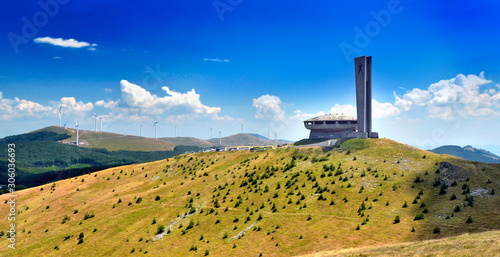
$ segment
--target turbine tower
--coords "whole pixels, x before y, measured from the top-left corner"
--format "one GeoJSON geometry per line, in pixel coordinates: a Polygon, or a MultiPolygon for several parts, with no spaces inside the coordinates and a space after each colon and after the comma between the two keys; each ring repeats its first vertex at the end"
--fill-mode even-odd
{"type": "Polygon", "coordinates": [[[97,114],[95,113],[93,117],[94,117],[95,128],[95,132],[97,132],[97,114]]]}
{"type": "Polygon", "coordinates": [[[76,122],[76,145],[79,146],[79,125],[77,121],[76,122]]]}
{"type": "Polygon", "coordinates": [[[68,121],[64,124],[64,128],[66,128],[66,126],[68,122],[68,121]]]}
{"type": "Polygon", "coordinates": [[[241,133],[243,133],[243,122],[241,125],[241,133]]]}
{"type": "Polygon", "coordinates": [[[274,145],[277,145],[276,141],[277,139],[277,134],[275,131],[274,136],[274,145]]]}
{"type": "Polygon", "coordinates": [[[59,115],[59,126],[61,126],[62,122],[61,124],[62,110],[62,106],[60,106],[59,109],[58,113],[59,115]]]}
{"type": "Polygon", "coordinates": [[[219,143],[221,146],[221,130],[219,130],[219,143]]]}
{"type": "Polygon", "coordinates": [[[141,121],[140,128],[140,138],[142,135],[142,127],[143,125],[141,121]]]}
{"type": "Polygon", "coordinates": [[[213,128],[210,128],[210,139],[214,138],[213,137],[213,128]]]}
{"type": "Polygon", "coordinates": [[[157,139],[157,123],[159,122],[155,121],[154,123],[155,135],[155,139],[157,139]]]}
{"type": "Polygon", "coordinates": [[[102,133],[102,116],[99,116],[100,124],[100,130],[102,133]]]}

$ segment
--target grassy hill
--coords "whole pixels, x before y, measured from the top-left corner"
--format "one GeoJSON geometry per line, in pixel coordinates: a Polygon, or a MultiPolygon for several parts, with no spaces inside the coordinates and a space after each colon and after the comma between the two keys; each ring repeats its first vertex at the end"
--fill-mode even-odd
{"type": "MultiPolygon", "coordinates": [[[[82,133],[82,138],[91,143],[95,147],[81,147],[60,143],[64,141],[71,141],[73,130],[54,126],[27,133],[7,137],[0,140],[0,148],[7,149],[7,144],[14,143],[16,147],[17,186],[22,188],[22,186],[34,186],[65,178],[71,177],[114,166],[158,160],[174,156],[188,151],[199,150],[195,147],[186,147],[178,146],[174,149],[173,144],[159,140],[127,136],[122,136],[117,140],[112,137],[113,133],[82,133]],[[169,149],[167,150],[149,151],[155,149],[169,149]],[[105,147],[112,151],[98,147],[105,147]],[[121,149],[132,149],[135,151],[125,150],[121,149]]],[[[7,181],[7,151],[2,151],[0,155],[0,181],[7,181]]],[[[2,193],[5,189],[0,189],[2,193]]]]}
{"type": "MultiPolygon", "coordinates": [[[[217,138],[206,140],[199,139],[191,137],[184,137],[164,138],[160,139],[172,143],[176,145],[195,146],[202,148],[214,147],[223,146],[221,147],[242,146],[255,146],[274,145],[275,141],[268,139],[256,134],[240,133],[238,134],[221,138],[222,145],[219,144],[219,139],[217,138]]],[[[290,141],[280,140],[276,140],[277,144],[290,143],[290,141]]]]}
{"type": "Polygon", "coordinates": [[[500,247],[500,230],[492,231],[471,234],[467,233],[463,235],[446,238],[422,241],[414,243],[406,243],[384,246],[372,247],[352,248],[333,251],[322,252],[306,255],[303,257],[349,256],[498,256],[500,247]]]}
{"type": "Polygon", "coordinates": [[[195,146],[202,148],[205,148],[213,146],[213,144],[201,139],[190,137],[167,137],[159,139],[172,143],[176,145],[195,146]]]}
{"type": "Polygon", "coordinates": [[[448,145],[444,146],[441,146],[430,151],[440,154],[446,154],[456,156],[468,160],[483,162],[490,163],[500,163],[500,157],[490,152],[483,149],[477,149],[471,146],[462,147],[454,145],[448,145]]]}
{"type": "MultiPolygon", "coordinates": [[[[346,248],[375,247],[457,236],[466,233],[476,233],[500,229],[500,197],[500,165],[472,162],[449,156],[436,154],[411,147],[386,139],[352,139],[329,151],[319,148],[292,148],[252,152],[246,151],[201,153],[182,155],[156,162],[117,167],[37,187],[19,191],[16,220],[18,250],[12,251],[5,247],[0,250],[1,256],[165,256],[260,256],[290,256],[311,254],[326,251],[339,251],[346,248]]],[[[8,219],[0,219],[0,228],[8,228],[8,219]]],[[[9,206],[4,204],[0,206],[0,212],[8,213],[9,206]]],[[[6,201],[8,197],[1,194],[0,201],[6,201]]],[[[486,236],[485,243],[495,237],[486,236]]],[[[499,251],[497,243],[494,253],[499,251]]]]}
{"type": "MultiPolygon", "coordinates": [[[[258,137],[254,135],[245,133],[240,133],[230,136],[221,138],[222,144],[222,146],[226,147],[235,146],[257,146],[270,145],[274,145],[274,140],[264,139],[262,137],[258,137]]],[[[214,138],[214,139],[205,140],[207,141],[213,145],[219,145],[219,140],[218,138],[214,138]]],[[[291,142],[277,140],[276,143],[279,144],[285,143],[289,143],[291,142]]]]}

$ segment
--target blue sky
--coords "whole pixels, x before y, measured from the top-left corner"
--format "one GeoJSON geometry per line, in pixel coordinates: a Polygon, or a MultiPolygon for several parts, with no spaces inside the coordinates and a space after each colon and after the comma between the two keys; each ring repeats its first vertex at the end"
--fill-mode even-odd
{"type": "Polygon", "coordinates": [[[500,114],[500,51],[498,47],[500,40],[500,4],[492,1],[461,1],[446,4],[433,1],[265,1],[233,0],[140,2],[136,1],[43,1],[39,2],[5,2],[0,14],[0,52],[0,137],[27,132],[41,127],[58,124],[57,108],[62,105],[64,122],[73,128],[77,119],[82,129],[92,129],[94,112],[103,117],[103,130],[127,134],[138,134],[141,121],[144,136],[154,137],[153,122],[158,119],[158,137],[174,136],[174,125],[178,125],[178,135],[209,138],[211,127],[225,136],[240,132],[242,123],[246,132],[275,135],[283,139],[297,140],[307,136],[308,132],[302,125],[303,120],[322,113],[339,112],[354,114],[355,99],[353,58],[362,55],[373,55],[374,130],[381,136],[426,149],[448,144],[481,146],[500,154],[499,118],[500,114]]]}

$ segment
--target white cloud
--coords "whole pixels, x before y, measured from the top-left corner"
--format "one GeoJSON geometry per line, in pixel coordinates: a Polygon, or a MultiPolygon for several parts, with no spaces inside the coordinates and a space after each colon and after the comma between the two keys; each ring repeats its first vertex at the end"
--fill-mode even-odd
{"type": "Polygon", "coordinates": [[[106,88],[104,89],[106,93],[111,93],[112,91],[112,89],[108,88],[106,88]]]}
{"type": "Polygon", "coordinates": [[[357,116],[356,107],[355,107],[351,105],[342,105],[336,104],[331,108],[330,113],[335,114],[342,114],[344,115],[356,117],[357,116]]]}
{"type": "Polygon", "coordinates": [[[56,107],[61,106],[64,114],[69,114],[84,115],[88,112],[92,110],[94,106],[91,102],[85,103],[84,104],[81,100],[77,102],[75,98],[73,97],[65,97],[61,98],[59,103],[57,102],[53,102],[53,103],[56,107]]]}
{"type": "Polygon", "coordinates": [[[0,120],[11,120],[15,118],[18,118],[26,116],[35,117],[40,117],[51,112],[52,108],[48,106],[44,106],[38,103],[27,100],[14,97],[14,99],[7,99],[3,98],[2,92],[0,92],[0,120]]]}
{"type": "Polygon", "coordinates": [[[113,101],[112,100],[105,102],[107,101],[102,100],[95,102],[95,106],[98,106],[106,108],[113,108],[117,107],[120,101],[121,100],[113,101]]]}
{"type": "MultiPolygon", "coordinates": [[[[399,115],[400,111],[399,109],[390,103],[386,102],[385,103],[381,103],[374,99],[372,99],[372,118],[385,118],[399,115]]],[[[350,116],[357,117],[357,110],[355,106],[349,105],[342,105],[336,104],[331,108],[330,113],[336,113],[345,115],[350,116]]]]}
{"type": "Polygon", "coordinates": [[[479,76],[473,75],[466,76],[462,74],[457,75],[455,78],[444,80],[432,84],[425,90],[416,88],[406,93],[401,97],[395,94],[395,105],[403,111],[408,111],[420,107],[426,107],[430,117],[444,119],[451,119],[456,116],[469,117],[500,115],[500,93],[491,88],[485,88],[482,86],[493,82],[484,78],[484,72],[480,72],[479,76]]]}
{"type": "Polygon", "coordinates": [[[56,46],[66,47],[75,48],[81,48],[88,47],[90,46],[89,50],[95,50],[95,47],[97,47],[97,44],[93,43],[92,44],[87,42],[81,41],[76,40],[72,38],[70,39],[57,38],[45,37],[39,37],[32,40],[36,43],[45,43],[50,44],[56,46]]]}
{"type": "Polygon", "coordinates": [[[202,104],[199,93],[198,95],[193,89],[185,93],[181,93],[171,90],[167,87],[161,87],[166,92],[167,96],[162,97],[152,94],[145,89],[137,85],[124,80],[119,83],[121,84],[122,98],[123,103],[132,108],[136,108],[145,113],[160,115],[164,113],[165,111],[173,109],[179,110],[184,113],[188,112],[195,115],[201,115],[210,117],[215,120],[231,120],[232,118],[228,116],[221,117],[217,115],[221,112],[221,107],[212,107],[202,104]]]}
{"type": "Polygon", "coordinates": [[[52,59],[64,59],[62,57],[56,56],[52,59]]]}
{"type": "Polygon", "coordinates": [[[231,61],[227,59],[216,59],[218,58],[213,59],[207,58],[202,59],[205,61],[220,62],[224,62],[226,63],[231,61]]]}
{"type": "Polygon", "coordinates": [[[279,97],[266,94],[267,95],[263,95],[256,99],[254,97],[253,101],[253,105],[257,110],[255,117],[259,119],[271,115],[274,119],[279,121],[284,119],[284,111],[281,109],[280,104],[281,106],[281,101],[279,97]]]}
{"type": "Polygon", "coordinates": [[[400,114],[400,110],[396,107],[390,103],[386,102],[385,103],[381,103],[374,99],[372,99],[372,117],[375,118],[383,118],[396,116],[400,114]]]}

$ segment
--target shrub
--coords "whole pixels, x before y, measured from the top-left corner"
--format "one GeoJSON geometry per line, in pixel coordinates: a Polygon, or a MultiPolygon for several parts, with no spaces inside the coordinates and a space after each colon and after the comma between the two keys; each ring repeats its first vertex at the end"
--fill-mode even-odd
{"type": "Polygon", "coordinates": [[[455,194],[452,194],[451,198],[450,196],[450,200],[455,200],[457,198],[455,194]]]}
{"type": "Polygon", "coordinates": [[[425,214],[417,214],[414,219],[415,220],[420,220],[425,218],[424,215],[425,214]]]}
{"type": "Polygon", "coordinates": [[[407,208],[408,206],[406,201],[405,201],[402,207],[403,208],[407,208]]]}
{"type": "Polygon", "coordinates": [[[307,218],[308,221],[312,219],[312,216],[309,214],[307,218]]]}
{"type": "Polygon", "coordinates": [[[398,216],[396,216],[394,220],[394,224],[400,223],[400,217],[398,216]]]}
{"type": "Polygon", "coordinates": [[[460,212],[461,211],[460,206],[457,205],[454,209],[454,212],[460,212]]]}
{"type": "Polygon", "coordinates": [[[356,228],[356,230],[360,230],[360,225],[358,224],[356,228]]]}
{"type": "Polygon", "coordinates": [[[155,201],[159,201],[161,199],[159,195],[158,194],[155,198],[155,201]]]}
{"type": "Polygon", "coordinates": [[[162,234],[165,230],[165,226],[163,225],[159,225],[161,226],[158,226],[156,233],[157,234],[162,234]]]}
{"type": "Polygon", "coordinates": [[[65,215],[62,220],[61,224],[65,224],[67,220],[68,222],[70,219],[70,217],[66,215],[65,215]]]}
{"type": "Polygon", "coordinates": [[[93,214],[86,213],[83,219],[84,220],[86,220],[94,217],[96,216],[92,213],[93,214]]]}
{"type": "Polygon", "coordinates": [[[473,221],[471,217],[472,216],[469,216],[466,221],[466,223],[472,223],[473,221]]]}
{"type": "Polygon", "coordinates": [[[156,224],[156,219],[154,218],[152,222],[152,224],[156,224]]]}
{"type": "Polygon", "coordinates": [[[436,233],[440,233],[440,228],[439,227],[435,227],[433,230],[433,233],[438,234],[436,233]]]}

